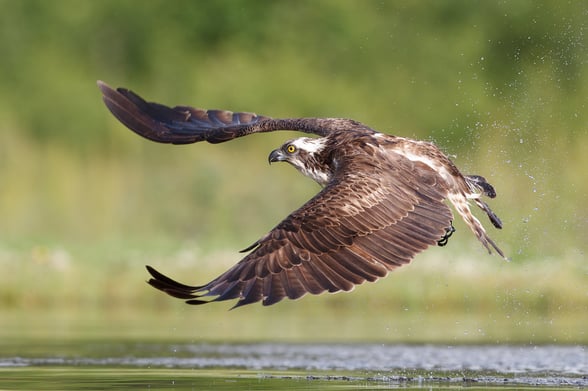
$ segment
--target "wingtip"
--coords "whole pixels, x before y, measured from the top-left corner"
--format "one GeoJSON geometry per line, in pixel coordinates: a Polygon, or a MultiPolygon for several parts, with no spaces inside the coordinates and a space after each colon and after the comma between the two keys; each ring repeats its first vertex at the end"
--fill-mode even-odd
{"type": "Polygon", "coordinates": [[[96,84],[97,84],[98,87],[104,94],[105,90],[111,90],[112,88],[107,84],[101,80],[97,80],[96,84]]]}
{"type": "Polygon", "coordinates": [[[174,289],[178,289],[186,291],[190,291],[197,290],[201,288],[200,286],[196,286],[188,285],[180,283],[161,273],[149,265],[145,265],[147,270],[152,277],[148,282],[152,286],[151,281],[157,284],[162,284],[168,287],[173,287],[174,289]]]}
{"type": "MultiPolygon", "coordinates": [[[[115,100],[115,96],[119,94],[117,90],[116,90],[106,83],[98,79],[96,83],[101,92],[104,102],[111,112],[112,112],[112,108],[110,107],[111,101],[115,100]]],[[[114,112],[112,113],[116,116],[114,112]]]]}
{"type": "Polygon", "coordinates": [[[155,270],[154,268],[149,265],[145,265],[146,268],[149,273],[152,277],[157,277],[160,273],[155,270]]]}

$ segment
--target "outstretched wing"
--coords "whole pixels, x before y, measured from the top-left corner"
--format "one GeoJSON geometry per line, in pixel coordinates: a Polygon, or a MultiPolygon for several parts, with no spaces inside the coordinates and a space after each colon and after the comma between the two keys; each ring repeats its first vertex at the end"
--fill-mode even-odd
{"type": "Polygon", "coordinates": [[[184,106],[169,107],[158,103],[148,102],[128,89],[120,88],[114,89],[101,81],[96,82],[103,95],[103,101],[114,116],[126,126],[138,134],[150,140],[163,143],[184,144],[206,141],[213,143],[218,143],[227,141],[254,133],[281,130],[293,130],[325,136],[334,130],[357,129],[370,129],[364,125],[352,120],[344,119],[306,118],[276,119],[245,112],[235,113],[223,110],[207,110],[184,106]]]}
{"type": "Polygon", "coordinates": [[[355,156],[347,161],[343,161],[333,180],[319,193],[247,250],[251,252],[228,271],[203,286],[190,286],[179,283],[147,266],[153,278],[148,281],[154,287],[191,304],[197,304],[234,299],[239,299],[235,307],[260,301],[265,305],[271,305],[285,298],[296,299],[307,293],[316,294],[352,290],[355,285],[385,277],[389,271],[409,262],[418,253],[443,238],[451,227],[452,215],[444,200],[448,191],[444,181],[428,166],[420,162],[415,162],[395,153],[380,153],[380,156],[355,156]]]}

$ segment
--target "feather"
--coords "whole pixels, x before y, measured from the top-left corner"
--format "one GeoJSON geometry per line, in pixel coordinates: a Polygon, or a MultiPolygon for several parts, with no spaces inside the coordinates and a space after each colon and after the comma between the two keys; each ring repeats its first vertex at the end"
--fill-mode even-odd
{"type": "Polygon", "coordinates": [[[151,278],[147,281],[153,287],[190,304],[204,304],[213,301],[238,300],[233,308],[261,301],[263,305],[272,305],[284,299],[298,299],[307,293],[318,294],[325,292],[350,291],[355,285],[385,277],[389,271],[408,263],[420,252],[442,240],[446,243],[454,216],[444,200],[448,200],[488,251],[504,255],[469,208],[468,199],[472,199],[485,212],[495,228],[503,228],[500,219],[480,197],[495,198],[496,191],[483,177],[476,175],[462,175],[450,159],[431,143],[382,134],[354,120],[337,118],[296,118],[276,119],[252,113],[202,109],[185,106],[170,107],[145,100],[128,89],[114,89],[99,81],[104,103],[117,119],[137,134],[156,142],[182,144],[202,142],[220,143],[251,134],[283,130],[292,130],[315,134],[320,138],[301,138],[289,141],[270,154],[270,162],[285,161],[323,186],[320,192],[284,219],[268,233],[241,252],[247,253],[236,265],[204,285],[194,286],[182,284],[147,266],[151,278]]]}

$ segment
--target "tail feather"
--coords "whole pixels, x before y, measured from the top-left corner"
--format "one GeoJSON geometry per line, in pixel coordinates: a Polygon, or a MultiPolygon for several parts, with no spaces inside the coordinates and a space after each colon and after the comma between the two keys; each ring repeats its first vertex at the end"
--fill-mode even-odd
{"type": "MultiPolygon", "coordinates": [[[[459,214],[475,235],[488,251],[490,254],[494,251],[500,255],[503,259],[508,259],[504,253],[488,235],[479,220],[471,212],[467,198],[462,193],[450,193],[448,197],[451,202],[459,214]]],[[[495,226],[499,225],[502,226],[500,221],[496,215],[488,208],[484,210],[488,213],[491,220],[495,226]],[[495,222],[491,219],[495,218],[495,222]]]]}

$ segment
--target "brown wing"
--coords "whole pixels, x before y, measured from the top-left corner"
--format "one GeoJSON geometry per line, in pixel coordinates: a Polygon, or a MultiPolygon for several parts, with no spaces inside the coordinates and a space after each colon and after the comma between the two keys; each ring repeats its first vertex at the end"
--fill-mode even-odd
{"type": "Polygon", "coordinates": [[[122,88],[113,89],[102,81],[96,82],[103,95],[103,100],[107,107],[117,119],[134,132],[150,140],[162,143],[186,144],[204,141],[212,143],[218,143],[227,141],[254,133],[281,130],[294,130],[324,136],[335,130],[354,129],[370,129],[364,125],[352,120],[344,119],[305,118],[283,119],[276,119],[245,112],[235,113],[223,110],[207,110],[184,106],[169,107],[161,104],[146,101],[132,91],[122,88]]]}
{"type": "Polygon", "coordinates": [[[148,281],[154,287],[176,297],[187,300],[188,304],[201,304],[213,301],[239,299],[235,307],[260,301],[265,305],[271,305],[285,298],[296,299],[307,293],[318,294],[325,292],[349,291],[356,285],[386,276],[389,271],[409,262],[416,254],[440,240],[451,226],[452,214],[444,200],[448,192],[444,183],[431,168],[420,162],[413,162],[399,155],[385,154],[381,156],[357,157],[342,164],[333,181],[318,194],[248,249],[252,251],[232,268],[207,284],[200,286],[190,286],[178,283],[147,266],[153,278],[148,281]],[[213,297],[208,302],[205,297],[213,297]]]}

